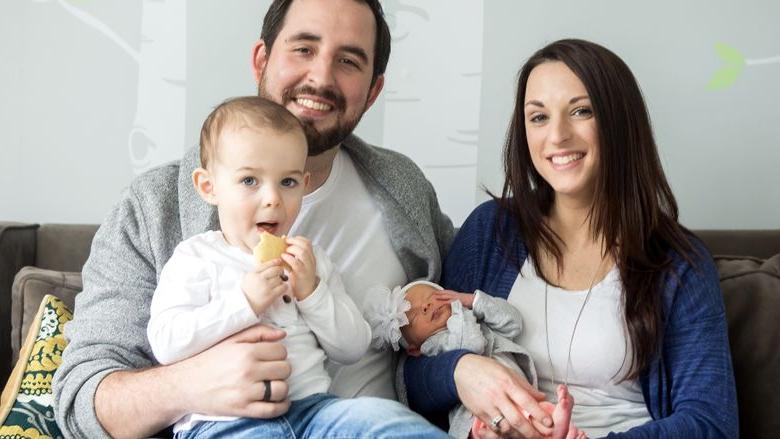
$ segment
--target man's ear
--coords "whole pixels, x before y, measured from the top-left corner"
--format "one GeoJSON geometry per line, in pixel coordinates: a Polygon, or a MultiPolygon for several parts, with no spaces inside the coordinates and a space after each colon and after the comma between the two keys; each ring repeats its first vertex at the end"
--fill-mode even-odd
{"type": "Polygon", "coordinates": [[[257,85],[259,85],[267,63],[267,53],[266,46],[263,40],[259,39],[258,41],[254,43],[252,50],[252,59],[251,59],[253,74],[257,85]]]}
{"type": "Polygon", "coordinates": [[[378,97],[383,88],[384,82],[384,75],[382,74],[377,77],[372,87],[370,88],[368,96],[366,110],[371,107],[378,97]]]}
{"type": "Polygon", "coordinates": [[[414,345],[409,345],[406,350],[407,354],[414,357],[417,357],[421,355],[421,353],[418,347],[414,345]]]}
{"type": "Polygon", "coordinates": [[[193,171],[192,176],[193,185],[200,196],[203,200],[212,205],[217,205],[216,195],[214,192],[214,188],[209,171],[200,167],[193,171]]]}

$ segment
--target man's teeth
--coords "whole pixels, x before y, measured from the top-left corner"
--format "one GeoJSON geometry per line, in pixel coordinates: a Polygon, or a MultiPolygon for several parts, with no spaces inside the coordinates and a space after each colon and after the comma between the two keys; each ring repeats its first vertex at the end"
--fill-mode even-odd
{"type": "Polygon", "coordinates": [[[553,164],[560,165],[564,165],[577,160],[581,159],[585,155],[582,153],[573,153],[573,154],[562,156],[553,156],[551,159],[553,164]]]}
{"type": "Polygon", "coordinates": [[[328,111],[332,108],[330,105],[309,99],[299,98],[295,101],[300,105],[307,108],[316,110],[321,111],[328,111]]]}

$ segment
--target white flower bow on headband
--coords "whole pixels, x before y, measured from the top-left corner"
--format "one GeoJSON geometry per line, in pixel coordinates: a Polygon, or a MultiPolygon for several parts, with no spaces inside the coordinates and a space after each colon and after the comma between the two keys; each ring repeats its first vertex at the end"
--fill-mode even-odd
{"type": "Polygon", "coordinates": [[[395,287],[392,291],[384,286],[374,286],[368,292],[365,313],[365,317],[372,330],[372,347],[380,350],[391,347],[396,351],[400,350],[399,342],[402,347],[405,343],[399,328],[409,323],[406,313],[412,306],[404,297],[404,292],[401,287],[395,287]]]}
{"type": "Polygon", "coordinates": [[[406,348],[409,344],[403,339],[400,328],[410,323],[405,313],[411,309],[411,304],[405,297],[406,292],[415,285],[424,284],[442,290],[442,286],[423,280],[412,282],[402,287],[396,287],[391,290],[384,286],[376,286],[368,289],[364,315],[372,330],[372,347],[381,350],[391,346],[397,352],[401,347],[406,348]]]}

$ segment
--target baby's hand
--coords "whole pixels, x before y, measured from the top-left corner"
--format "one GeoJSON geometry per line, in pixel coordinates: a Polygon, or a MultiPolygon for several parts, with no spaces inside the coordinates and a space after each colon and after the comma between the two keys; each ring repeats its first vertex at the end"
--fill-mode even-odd
{"type": "Polygon", "coordinates": [[[263,312],[275,301],[287,291],[287,286],[282,280],[283,271],[281,259],[274,259],[260,265],[256,270],[246,273],[243,278],[241,284],[241,288],[255,314],[259,315],[263,312]]]}
{"type": "Polygon", "coordinates": [[[316,275],[316,262],[311,243],[308,239],[299,236],[285,238],[288,245],[286,252],[281,257],[290,267],[290,284],[297,300],[303,300],[309,296],[317,287],[319,280],[316,275]]]}
{"type": "Polygon", "coordinates": [[[473,308],[474,294],[462,293],[450,290],[442,290],[440,291],[435,291],[433,296],[434,300],[440,301],[444,301],[448,303],[452,302],[456,300],[461,302],[466,308],[473,308]]]}

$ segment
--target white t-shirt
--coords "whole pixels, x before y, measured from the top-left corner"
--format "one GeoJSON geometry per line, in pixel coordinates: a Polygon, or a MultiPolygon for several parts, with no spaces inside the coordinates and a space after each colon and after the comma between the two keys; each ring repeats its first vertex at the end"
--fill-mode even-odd
{"type": "MultiPolygon", "coordinates": [[[[383,215],[378,205],[369,194],[352,161],[346,152],[339,150],[336,156],[328,179],[320,188],[304,197],[301,211],[289,234],[306,236],[324,250],[341,275],[348,294],[362,310],[366,292],[371,286],[382,285],[390,288],[407,283],[407,278],[400,261],[393,249],[383,215]]],[[[329,362],[325,364],[332,378],[330,392],[342,397],[373,396],[397,399],[393,383],[394,371],[393,354],[387,351],[378,351],[371,348],[361,361],[351,365],[343,366],[329,362]]]]}
{"type": "MultiPolygon", "coordinates": [[[[622,285],[617,267],[613,267],[603,279],[593,286],[589,299],[582,312],[571,347],[571,360],[568,371],[569,390],[575,401],[572,421],[590,437],[601,437],[612,431],[622,432],[651,420],[645,404],[638,380],[618,382],[625,374],[631,359],[630,340],[626,331],[621,302],[622,285]]],[[[529,351],[535,363],[539,379],[539,388],[546,394],[549,401],[556,402],[555,387],[565,379],[569,346],[575,322],[588,291],[569,291],[548,285],[547,319],[549,332],[549,358],[545,333],[545,283],[537,274],[529,258],[527,258],[509,294],[508,301],[521,311],[525,325],[519,343],[529,351]],[[549,359],[551,357],[554,370],[555,386],[551,380],[553,376],[549,359]]]]}
{"type": "MultiPolygon", "coordinates": [[[[298,302],[289,291],[290,303],[279,299],[258,317],[251,308],[241,288],[244,275],[255,267],[254,257],[227,243],[220,231],[210,231],[195,236],[180,243],[163,269],[151,305],[151,316],[147,331],[152,350],[160,363],[169,364],[197,354],[228,336],[260,322],[284,329],[287,335],[283,341],[292,370],[288,382],[290,400],[298,400],[316,393],[327,392],[331,380],[325,369],[325,360],[353,363],[364,356],[371,339],[371,331],[354,302],[348,297],[338,274],[322,250],[314,246],[319,283],[309,297],[298,302]]],[[[174,431],[189,429],[196,423],[203,420],[230,420],[236,418],[194,414],[189,414],[175,424],[174,431]]]]}

